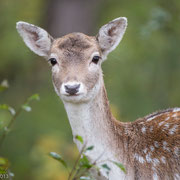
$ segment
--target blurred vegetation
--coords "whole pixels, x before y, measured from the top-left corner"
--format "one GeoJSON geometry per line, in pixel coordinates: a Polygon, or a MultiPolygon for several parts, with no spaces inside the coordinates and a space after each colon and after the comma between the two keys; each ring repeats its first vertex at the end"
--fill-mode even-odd
{"type": "MultiPolygon", "coordinates": [[[[2,0],[0,3],[0,32],[1,36],[0,51],[1,58],[0,71],[0,82],[4,79],[8,79],[12,87],[0,94],[0,104],[12,104],[13,107],[19,107],[25,98],[36,92],[41,95],[41,102],[33,104],[33,113],[23,113],[18,117],[18,121],[14,125],[13,132],[8,135],[1,150],[3,156],[11,160],[11,169],[14,173],[17,180],[42,180],[40,179],[49,180],[65,179],[67,176],[66,171],[56,162],[49,158],[47,154],[51,151],[59,152],[70,162],[77,156],[77,150],[72,142],[72,138],[71,131],[63,105],[55,93],[51,81],[51,72],[46,62],[41,58],[36,56],[26,47],[17,33],[15,27],[15,23],[20,20],[26,21],[40,26],[45,28],[47,25],[46,19],[49,15],[47,12],[48,6],[51,1],[35,0],[2,0]]],[[[154,111],[171,107],[180,106],[180,82],[179,84],[180,71],[180,0],[154,0],[150,1],[144,0],[135,1],[119,0],[101,0],[99,8],[96,13],[97,13],[96,25],[92,34],[96,34],[100,26],[117,17],[125,15],[128,19],[128,27],[124,37],[121,43],[115,51],[109,55],[108,59],[103,65],[105,82],[112,109],[117,118],[123,121],[132,121],[154,111]]],[[[10,118],[9,114],[4,112],[0,111],[0,121],[5,121],[10,118]]]]}

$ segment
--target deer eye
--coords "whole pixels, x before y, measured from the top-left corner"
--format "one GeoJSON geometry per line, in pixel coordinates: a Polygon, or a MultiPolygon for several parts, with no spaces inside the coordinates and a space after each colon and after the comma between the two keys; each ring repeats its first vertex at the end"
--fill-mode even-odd
{"type": "Polygon", "coordinates": [[[100,58],[100,56],[94,56],[92,60],[93,63],[97,64],[100,58]]]}
{"type": "Polygon", "coordinates": [[[55,66],[53,65],[57,64],[57,60],[54,58],[50,58],[49,60],[52,66],[55,66]]]}

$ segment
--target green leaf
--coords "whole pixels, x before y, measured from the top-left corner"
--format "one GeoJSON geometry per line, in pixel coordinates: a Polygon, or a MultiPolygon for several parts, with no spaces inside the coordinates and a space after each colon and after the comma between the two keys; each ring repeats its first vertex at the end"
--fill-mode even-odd
{"type": "Polygon", "coordinates": [[[23,106],[22,104],[22,109],[28,112],[30,112],[32,109],[29,105],[25,104],[23,106]]]}
{"type": "Polygon", "coordinates": [[[126,173],[126,170],[124,166],[122,166],[124,165],[118,162],[112,161],[111,162],[113,163],[118,167],[125,173],[126,173]]]}
{"type": "Polygon", "coordinates": [[[89,161],[86,155],[83,154],[82,158],[80,160],[80,166],[86,168],[91,168],[93,166],[89,161]]]}
{"type": "Polygon", "coordinates": [[[34,94],[28,98],[28,101],[36,100],[40,100],[40,98],[38,94],[34,94]]]}
{"type": "Polygon", "coordinates": [[[6,158],[0,157],[0,174],[4,174],[7,173],[7,169],[9,168],[9,162],[6,158]]]}
{"type": "Polygon", "coordinates": [[[66,168],[67,168],[67,164],[66,163],[62,158],[60,155],[55,152],[50,152],[49,155],[53,158],[58,161],[66,168]]]}
{"type": "Polygon", "coordinates": [[[106,164],[104,164],[100,166],[104,167],[103,168],[109,171],[111,170],[109,166],[106,164]]]}
{"type": "Polygon", "coordinates": [[[16,111],[14,110],[15,109],[10,106],[6,104],[0,104],[0,109],[7,110],[13,115],[15,115],[16,111]]]}
{"type": "Polygon", "coordinates": [[[94,146],[90,146],[86,148],[85,151],[90,151],[94,149],[94,146]]]}
{"type": "Polygon", "coordinates": [[[9,106],[6,104],[0,104],[0,109],[7,110],[8,110],[9,106]]]}
{"type": "Polygon", "coordinates": [[[83,144],[83,138],[81,136],[77,135],[74,137],[80,142],[83,144]]]}
{"type": "Polygon", "coordinates": [[[102,166],[101,164],[102,168],[104,168],[106,170],[106,174],[109,175],[109,174],[111,170],[111,169],[107,164],[103,164],[102,166]]]}
{"type": "Polygon", "coordinates": [[[7,80],[3,80],[0,85],[0,92],[5,91],[7,88],[8,90],[9,84],[7,80]]]}

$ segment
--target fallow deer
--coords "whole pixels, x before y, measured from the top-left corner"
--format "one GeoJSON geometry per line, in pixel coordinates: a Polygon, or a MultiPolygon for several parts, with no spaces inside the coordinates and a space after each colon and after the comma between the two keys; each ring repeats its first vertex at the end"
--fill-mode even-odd
{"type": "MultiPolygon", "coordinates": [[[[139,119],[133,122],[126,123],[118,121],[113,117],[110,109],[105,87],[104,86],[103,75],[101,67],[102,62],[106,59],[107,55],[118,46],[125,32],[127,25],[127,19],[122,16],[101,27],[97,36],[88,36],[82,33],[72,33],[56,39],[52,38],[46,31],[41,28],[25,22],[17,22],[17,29],[27,46],[37,55],[45,57],[52,66],[52,78],[54,87],[56,92],[63,102],[67,113],[72,130],[73,136],[80,135],[88,145],[94,145],[94,150],[87,152],[87,156],[92,162],[100,156],[99,161],[105,161],[111,169],[109,176],[102,169],[101,176],[94,174],[96,179],[125,180],[137,179],[144,180],[180,180],[180,108],[173,108],[157,112],[139,119]],[[123,163],[126,169],[126,174],[120,170],[112,163],[108,161],[109,159],[123,163]]],[[[74,140],[80,150],[82,146],[74,137],[74,140]]]]}

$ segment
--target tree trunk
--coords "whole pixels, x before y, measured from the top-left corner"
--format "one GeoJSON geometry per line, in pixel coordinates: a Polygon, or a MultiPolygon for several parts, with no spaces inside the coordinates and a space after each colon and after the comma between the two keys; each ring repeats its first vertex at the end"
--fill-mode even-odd
{"type": "Polygon", "coordinates": [[[94,0],[89,0],[91,1],[85,0],[51,0],[50,2],[49,0],[48,11],[48,18],[47,22],[48,30],[53,37],[59,37],[66,34],[73,32],[81,32],[87,34],[93,33],[93,30],[96,25],[97,19],[97,10],[99,9],[100,1],[94,0]]]}

